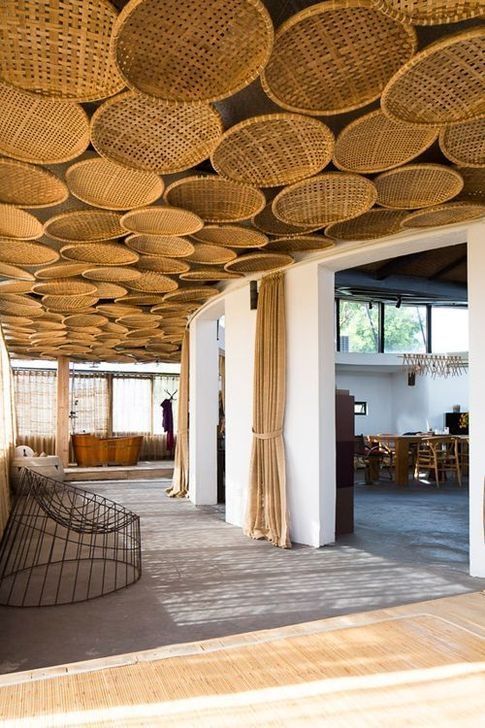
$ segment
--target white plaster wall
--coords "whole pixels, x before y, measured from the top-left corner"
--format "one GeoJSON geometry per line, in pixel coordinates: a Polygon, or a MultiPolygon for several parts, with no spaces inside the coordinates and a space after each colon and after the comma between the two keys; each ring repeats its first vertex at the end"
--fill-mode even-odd
{"type": "Polygon", "coordinates": [[[364,416],[355,416],[355,434],[362,434],[367,435],[381,433],[389,433],[393,431],[392,403],[392,374],[384,372],[340,372],[336,371],[336,385],[338,389],[349,390],[356,400],[366,401],[368,414],[364,416]]]}

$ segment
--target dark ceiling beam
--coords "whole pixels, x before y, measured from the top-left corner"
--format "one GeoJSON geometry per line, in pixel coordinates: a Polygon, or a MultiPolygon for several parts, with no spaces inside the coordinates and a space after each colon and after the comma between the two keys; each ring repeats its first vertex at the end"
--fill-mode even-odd
{"type": "Polygon", "coordinates": [[[448,281],[431,280],[412,276],[391,276],[385,280],[376,280],[372,274],[354,269],[350,269],[345,271],[341,271],[336,274],[335,281],[336,288],[346,287],[365,288],[381,293],[386,293],[390,296],[409,295],[419,297],[428,296],[438,299],[460,302],[467,302],[467,285],[448,281]]]}
{"type": "Polygon", "coordinates": [[[387,261],[381,266],[375,270],[374,275],[377,280],[382,280],[396,274],[400,273],[404,262],[406,265],[414,261],[422,260],[423,256],[422,252],[406,255],[403,260],[399,257],[387,261]]]}
{"type": "Polygon", "coordinates": [[[435,280],[441,276],[451,272],[460,266],[467,261],[467,255],[466,253],[458,258],[439,269],[433,274],[428,278],[431,280],[435,280]]]}

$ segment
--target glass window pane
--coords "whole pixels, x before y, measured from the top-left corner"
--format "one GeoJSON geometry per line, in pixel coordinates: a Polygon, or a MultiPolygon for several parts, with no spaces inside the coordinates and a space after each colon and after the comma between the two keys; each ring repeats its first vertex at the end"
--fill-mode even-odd
{"type": "Polygon", "coordinates": [[[71,380],[71,432],[76,433],[91,433],[100,436],[106,436],[108,431],[109,413],[109,405],[107,377],[102,375],[74,375],[71,380]]]}
{"type": "Polygon", "coordinates": [[[172,406],[174,429],[175,433],[177,429],[179,375],[169,376],[155,376],[153,379],[153,434],[163,434],[162,415],[161,403],[172,396],[172,406]]]}
{"type": "Polygon", "coordinates": [[[427,325],[426,320],[426,306],[410,306],[404,305],[398,308],[392,304],[385,304],[384,339],[384,349],[386,353],[402,353],[407,352],[426,353],[426,329],[427,325]]]}
{"type": "Polygon", "coordinates": [[[113,382],[113,432],[118,433],[151,433],[152,412],[151,389],[151,380],[143,378],[114,377],[113,382]]]}
{"type": "Polygon", "coordinates": [[[468,309],[464,308],[438,307],[433,307],[432,312],[432,347],[434,353],[440,353],[467,352],[469,344],[468,337],[468,309]]]}
{"type": "Polygon", "coordinates": [[[378,307],[374,305],[371,309],[368,303],[364,302],[357,302],[342,300],[340,302],[340,351],[345,352],[378,352],[379,322],[378,307]]]}

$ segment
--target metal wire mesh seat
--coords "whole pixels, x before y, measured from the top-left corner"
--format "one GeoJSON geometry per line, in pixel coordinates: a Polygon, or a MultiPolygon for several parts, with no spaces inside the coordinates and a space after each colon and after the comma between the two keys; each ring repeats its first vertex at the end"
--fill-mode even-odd
{"type": "Polygon", "coordinates": [[[22,607],[67,604],[95,598],[121,589],[137,581],[141,575],[141,549],[139,516],[120,505],[94,493],[46,477],[24,468],[16,494],[15,502],[0,545],[0,605],[22,607]]]}

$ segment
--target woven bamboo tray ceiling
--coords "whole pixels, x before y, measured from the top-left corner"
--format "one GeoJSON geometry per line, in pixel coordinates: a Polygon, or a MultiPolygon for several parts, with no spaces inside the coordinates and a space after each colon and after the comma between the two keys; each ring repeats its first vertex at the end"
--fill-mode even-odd
{"type": "Polygon", "coordinates": [[[190,316],[234,279],[262,275],[337,246],[485,219],[485,0],[303,0],[290,3],[268,0],[2,0],[0,10],[0,321],[12,356],[54,358],[62,354],[84,361],[179,361],[181,341],[190,316]]]}

